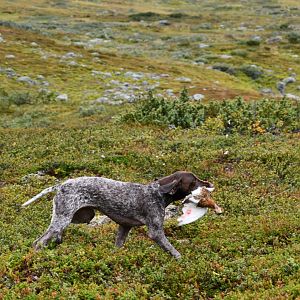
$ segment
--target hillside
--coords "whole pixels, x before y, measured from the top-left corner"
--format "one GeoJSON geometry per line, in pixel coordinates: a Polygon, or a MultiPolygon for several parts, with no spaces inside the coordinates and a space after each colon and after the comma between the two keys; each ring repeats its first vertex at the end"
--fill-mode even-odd
{"type": "Polygon", "coordinates": [[[0,289],[0,299],[298,299],[300,295],[300,250],[299,246],[300,150],[299,135],[300,121],[300,6],[297,0],[172,1],[144,0],[131,1],[23,0],[2,0],[0,4],[0,289]],[[214,198],[225,211],[221,217],[211,212],[199,221],[179,228],[175,218],[166,221],[165,230],[170,242],[183,254],[179,262],[165,253],[148,238],[146,229],[141,227],[133,230],[124,248],[117,250],[114,246],[116,224],[110,223],[102,226],[70,225],[65,232],[64,242],[58,246],[52,245],[36,254],[30,245],[47,227],[51,218],[51,195],[23,210],[20,205],[48,186],[78,176],[102,176],[118,180],[145,183],[170,174],[177,170],[188,170],[215,184],[214,198]]]}

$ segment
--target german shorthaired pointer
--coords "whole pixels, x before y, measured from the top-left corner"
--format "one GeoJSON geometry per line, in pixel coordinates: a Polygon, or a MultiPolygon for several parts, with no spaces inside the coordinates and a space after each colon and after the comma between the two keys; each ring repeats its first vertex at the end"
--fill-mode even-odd
{"type": "Polygon", "coordinates": [[[55,191],[57,192],[53,200],[53,213],[51,222],[46,232],[33,243],[33,247],[37,249],[48,244],[53,237],[57,243],[62,242],[62,234],[64,229],[71,223],[89,223],[95,214],[94,209],[98,210],[119,224],[119,227],[116,240],[116,247],[122,247],[129,232],[132,227],[146,225],[148,228],[148,235],[153,240],[163,249],[178,259],[181,255],[170,243],[166,237],[163,228],[165,209],[171,202],[182,199],[200,187],[206,187],[208,190],[213,189],[213,185],[206,181],[201,180],[192,173],[183,171],[179,171],[171,175],[160,179],[146,185],[135,183],[117,181],[101,177],[81,177],[68,180],[61,184],[46,189],[22,205],[24,207],[35,201],[48,193],[55,191]]]}

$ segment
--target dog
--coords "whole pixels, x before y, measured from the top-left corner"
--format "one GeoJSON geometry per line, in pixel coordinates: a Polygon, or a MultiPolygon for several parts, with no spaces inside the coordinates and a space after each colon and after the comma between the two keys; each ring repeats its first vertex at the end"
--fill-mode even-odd
{"type": "MultiPolygon", "coordinates": [[[[53,212],[51,222],[44,234],[33,243],[33,247],[37,250],[47,245],[53,238],[57,244],[62,242],[62,234],[65,228],[71,223],[89,223],[95,215],[94,210],[98,210],[109,217],[119,225],[115,246],[122,247],[132,227],[146,225],[148,228],[148,236],[153,240],[164,250],[168,252],[176,258],[180,258],[180,254],[171,244],[166,237],[163,228],[165,209],[172,202],[183,199],[188,195],[202,187],[209,191],[214,189],[213,184],[207,181],[201,180],[191,172],[179,171],[171,175],[167,176],[145,185],[136,183],[116,181],[102,177],[81,177],[68,180],[61,184],[47,188],[37,195],[23,204],[23,208],[50,192],[56,192],[53,202],[53,212]]],[[[217,214],[218,210],[210,202],[209,205],[214,208],[217,214]]]]}

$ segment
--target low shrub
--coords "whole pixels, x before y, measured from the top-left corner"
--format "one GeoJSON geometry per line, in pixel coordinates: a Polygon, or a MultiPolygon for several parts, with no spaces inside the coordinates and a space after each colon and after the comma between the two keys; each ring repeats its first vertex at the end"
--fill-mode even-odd
{"type": "Polygon", "coordinates": [[[230,133],[253,134],[260,134],[268,132],[275,133],[300,130],[300,107],[299,103],[288,99],[278,100],[274,100],[246,101],[241,98],[220,102],[214,101],[207,104],[199,103],[190,100],[187,90],[183,90],[180,96],[174,100],[170,100],[160,97],[156,97],[150,92],[147,99],[141,102],[133,112],[125,114],[122,118],[123,121],[132,121],[142,123],[152,123],[162,125],[162,124],[173,127],[190,128],[201,127],[208,130],[213,127],[215,132],[226,134],[230,133]],[[211,125],[215,122],[218,125],[216,129],[211,125]]]}
{"type": "Polygon", "coordinates": [[[145,20],[150,21],[159,20],[157,19],[161,18],[160,14],[159,14],[152,12],[145,12],[141,13],[133,14],[129,16],[132,20],[137,21],[145,20]]]}
{"type": "Polygon", "coordinates": [[[237,56],[244,57],[244,58],[248,56],[248,52],[246,50],[240,49],[236,49],[232,51],[231,54],[237,56]]]}
{"type": "Polygon", "coordinates": [[[263,75],[263,70],[259,67],[255,65],[244,65],[239,68],[240,71],[252,79],[255,80],[259,78],[263,75]]]}
{"type": "Polygon", "coordinates": [[[236,74],[236,70],[233,66],[228,64],[223,63],[221,64],[216,64],[212,66],[213,69],[221,71],[227,73],[231,75],[235,75],[236,74]]]}
{"type": "Polygon", "coordinates": [[[292,32],[288,34],[287,37],[289,42],[293,44],[299,44],[300,42],[300,33],[296,32],[292,32]]]}
{"type": "Polygon", "coordinates": [[[254,38],[256,37],[252,38],[246,41],[246,44],[249,46],[259,46],[261,42],[262,41],[258,38],[254,38]]]}
{"type": "Polygon", "coordinates": [[[80,106],[82,107],[79,107],[79,115],[82,117],[86,117],[90,116],[103,112],[104,108],[103,106],[97,107],[99,106],[94,106],[84,107],[80,106]]]}

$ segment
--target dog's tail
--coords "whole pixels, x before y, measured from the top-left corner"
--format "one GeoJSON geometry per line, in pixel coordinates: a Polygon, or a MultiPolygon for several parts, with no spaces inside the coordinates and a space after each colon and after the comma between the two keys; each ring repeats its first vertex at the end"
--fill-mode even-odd
{"type": "Polygon", "coordinates": [[[45,195],[51,192],[57,191],[60,186],[60,184],[57,185],[53,186],[52,186],[43,190],[43,191],[38,194],[26,202],[22,204],[22,207],[25,207],[29,205],[45,195]]]}

